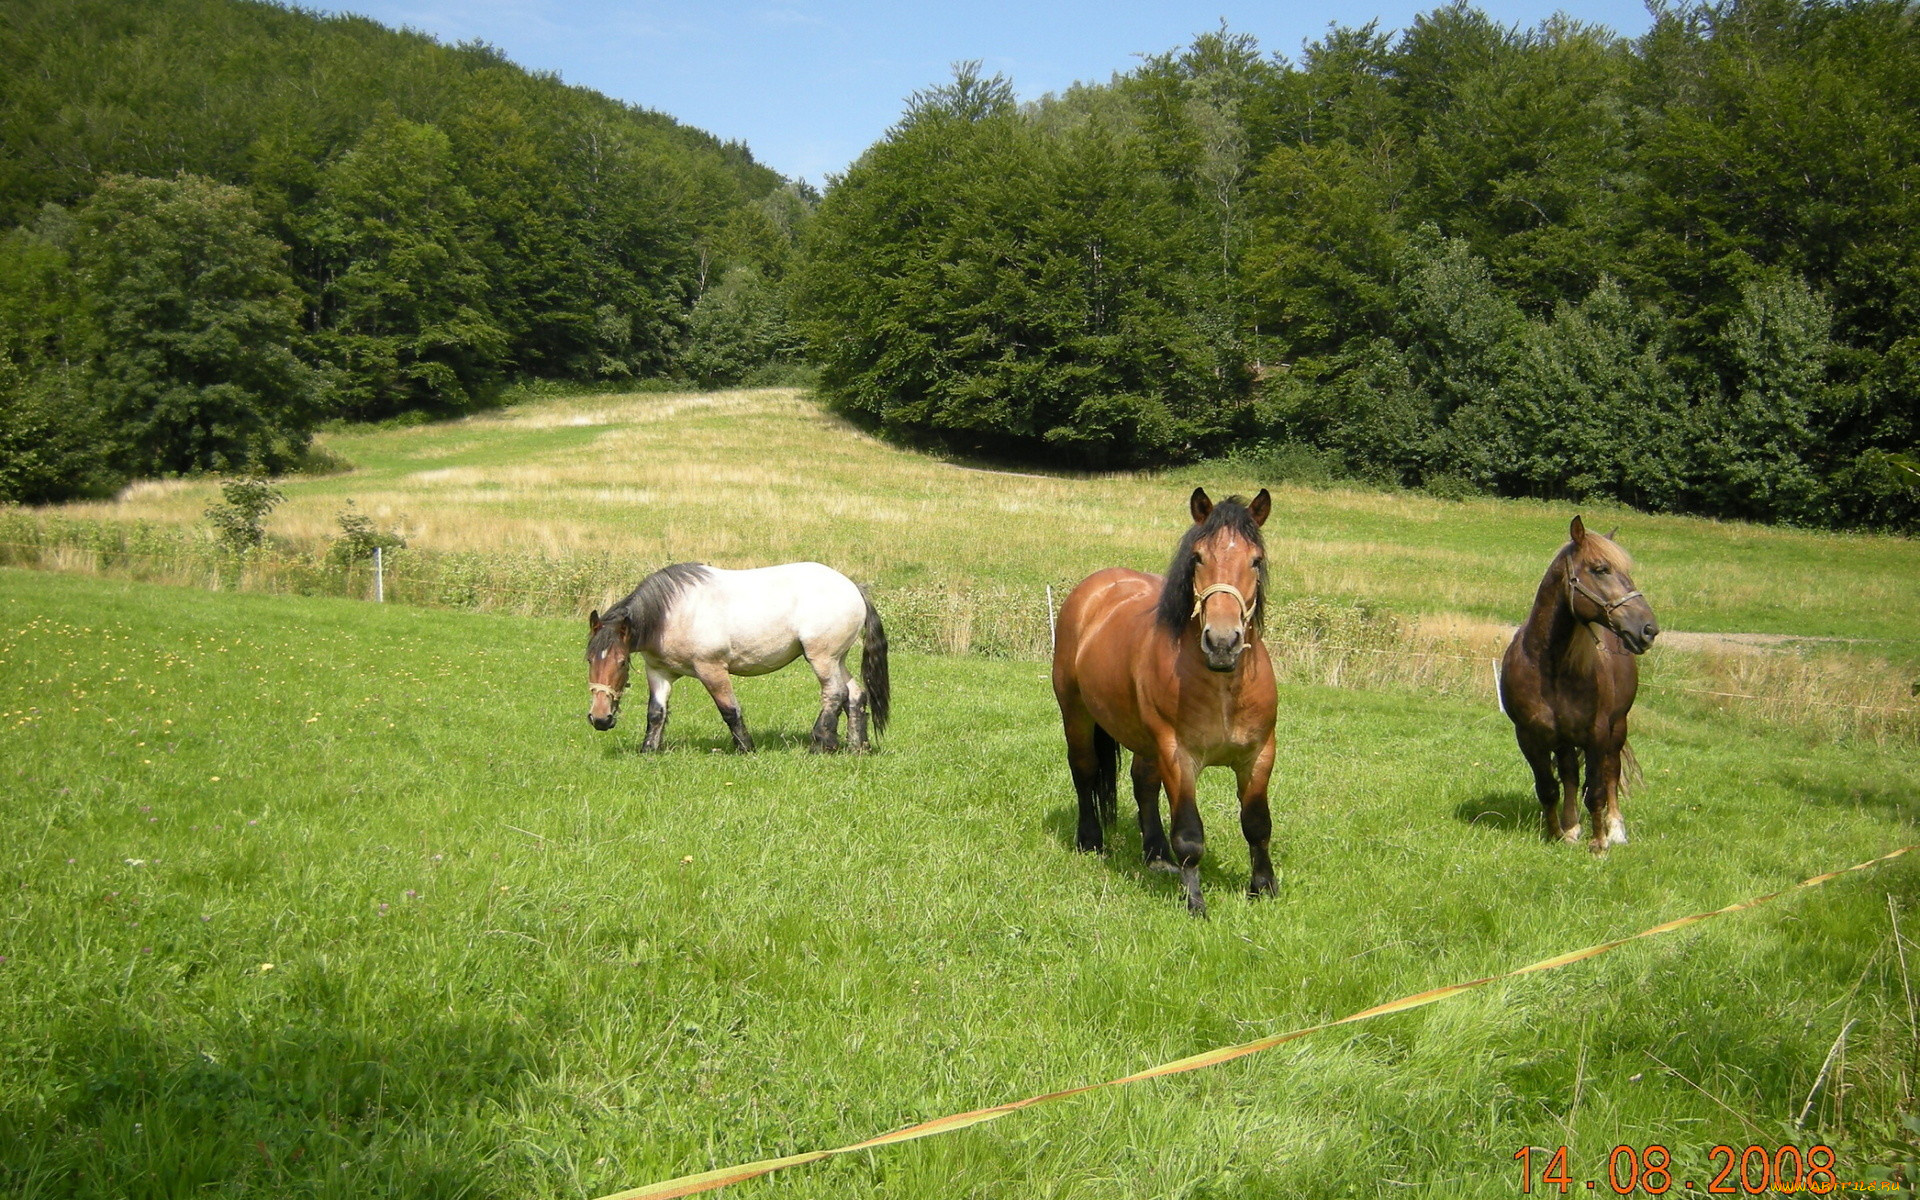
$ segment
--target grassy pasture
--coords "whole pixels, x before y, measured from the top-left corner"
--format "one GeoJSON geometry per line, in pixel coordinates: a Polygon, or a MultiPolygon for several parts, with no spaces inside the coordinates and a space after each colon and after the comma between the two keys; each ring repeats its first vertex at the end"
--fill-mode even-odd
{"type": "MultiPolygon", "coordinates": [[[[253,590],[370,592],[369,577],[331,578],[314,563],[346,501],[406,530],[415,549],[394,558],[389,593],[405,601],[541,615],[581,613],[619,597],[649,568],[685,558],[738,567],[814,557],[873,587],[899,646],[1033,659],[1047,650],[1046,586],[1059,593],[1090,570],[1117,563],[1156,568],[1168,552],[1191,486],[1248,493],[1265,482],[1246,464],[1214,463],[1159,475],[1054,476],[978,469],[892,448],[849,428],[791,389],[692,395],[597,396],[543,401],[447,424],[331,431],[323,440],[329,452],[357,465],[338,475],[285,480],[288,501],[269,522],[279,552],[234,573],[221,567],[195,528],[216,490],[207,480],[138,484],[113,503],[0,514],[0,562],[253,590]]],[[[1642,669],[1647,689],[1685,691],[1739,714],[1798,723],[1837,736],[1920,738],[1913,688],[1920,675],[1920,543],[1642,515],[1581,505],[1591,527],[1617,526],[1669,636],[1642,669]]],[[[1406,493],[1280,486],[1268,533],[1274,570],[1271,639],[1282,648],[1282,669],[1294,682],[1399,686],[1491,699],[1491,667],[1565,530],[1573,506],[1488,500],[1455,502],[1406,493]]]]}
{"type": "MultiPolygon", "coordinates": [[[[1224,776],[1203,780],[1212,920],[1189,921],[1170,878],[1141,871],[1128,817],[1109,861],[1073,854],[1071,798],[1041,663],[904,654],[895,665],[897,723],[877,756],[820,760],[802,752],[815,698],[802,673],[742,681],[742,701],[762,754],[734,757],[704,695],[682,684],[663,756],[637,755],[638,730],[589,731],[574,622],[170,588],[8,569],[0,591],[0,1194],[23,1196],[589,1196],[687,1171],[855,1140],[906,1122],[1121,1073],[1513,966],[1754,895],[1916,840],[1917,749],[1742,720],[1681,692],[1643,697],[1635,739],[1647,779],[1626,807],[1635,841],[1604,859],[1538,843],[1525,775],[1504,720],[1478,697],[1284,684],[1275,804],[1280,897],[1243,901],[1246,865],[1224,776]]],[[[1520,1147],[1569,1145],[1573,1179],[1601,1181],[1613,1145],[1670,1147],[1676,1180],[1711,1181],[1713,1145],[1834,1145],[1840,1180],[1866,1179],[1917,1152],[1900,1119],[1913,1111],[1920,863],[1908,858],[1788,901],[1194,1075],[1075,1099],[982,1128],[773,1176],[740,1196],[1513,1196],[1520,1147]],[[1802,1128],[1794,1123],[1847,1022],[1855,1023],[1802,1128]]]]}
{"type": "MultiPolygon", "coordinates": [[[[344,474],[287,481],[288,502],[270,518],[270,533],[298,544],[325,540],[344,501],[404,526],[414,544],[444,550],[547,555],[610,554],[631,567],[606,585],[610,597],[659,564],[688,558],[734,567],[816,558],[881,589],[1006,587],[1034,594],[1112,564],[1162,564],[1184,513],[1185,491],[1200,483],[1217,496],[1270,484],[1248,468],[1217,464],[1159,475],[1054,476],[975,469],[892,448],[853,429],[792,389],[696,395],[628,395],[549,400],[442,424],[331,432],[320,443],[356,466],[344,474]]],[[[1573,506],[1493,500],[1454,502],[1413,494],[1280,486],[1268,533],[1278,594],[1368,602],[1409,616],[1439,614],[1510,625],[1521,617],[1550,555],[1563,542],[1573,506]]],[[[1837,535],[1649,515],[1592,503],[1581,507],[1591,528],[1621,527],[1621,539],[1642,561],[1638,579],[1669,627],[1692,631],[1877,639],[1879,652],[1920,661],[1919,544],[1900,538],[1837,535]]],[[[64,507],[68,515],[192,524],[217,494],[211,482],[179,480],[137,484],[115,502],[64,507]]]]}

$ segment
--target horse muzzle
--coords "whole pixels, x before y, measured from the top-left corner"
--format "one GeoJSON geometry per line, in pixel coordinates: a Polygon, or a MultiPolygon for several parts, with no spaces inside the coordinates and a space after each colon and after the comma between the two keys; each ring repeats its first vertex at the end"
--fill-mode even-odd
{"type": "Polygon", "coordinates": [[[1656,621],[1650,617],[1643,622],[1623,621],[1616,625],[1614,630],[1625,648],[1634,655],[1644,654],[1651,646],[1660,631],[1656,621]]]}
{"type": "Polygon", "coordinates": [[[617,689],[607,685],[594,683],[589,685],[594,695],[587,717],[593,728],[602,732],[611,730],[617,723],[622,693],[622,689],[617,689]],[[601,708],[603,696],[605,705],[604,712],[601,708]]]}
{"type": "Polygon", "coordinates": [[[1229,584],[1215,584],[1202,591],[1195,600],[1193,616],[1202,619],[1199,640],[1203,658],[1208,669],[1220,673],[1230,672],[1237,666],[1240,658],[1250,647],[1246,629],[1247,618],[1251,607],[1243,594],[1229,584]],[[1204,617],[1204,609],[1207,599],[1216,594],[1227,594],[1238,604],[1238,622],[1218,631],[1204,617]]]}
{"type": "Polygon", "coordinates": [[[1211,627],[1202,626],[1200,641],[1203,660],[1209,670],[1221,673],[1230,672],[1236,668],[1242,655],[1251,647],[1243,629],[1236,626],[1218,635],[1211,627]]]}

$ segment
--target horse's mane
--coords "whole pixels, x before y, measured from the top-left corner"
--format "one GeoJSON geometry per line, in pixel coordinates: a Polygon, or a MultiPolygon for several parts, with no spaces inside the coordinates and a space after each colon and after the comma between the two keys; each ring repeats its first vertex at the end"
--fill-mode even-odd
{"type": "MultiPolygon", "coordinates": [[[[1588,549],[1608,564],[1613,569],[1630,574],[1633,568],[1633,560],[1626,550],[1610,538],[1594,533],[1589,533],[1586,538],[1588,549]]],[[[1574,554],[1575,544],[1569,540],[1562,548],[1554,563],[1564,573],[1565,564],[1574,554]]]]}
{"type": "Polygon", "coordinates": [[[632,648],[650,648],[656,644],[665,618],[677,598],[689,588],[711,578],[711,567],[698,563],[676,563],[659,569],[643,579],[634,591],[604,614],[602,624],[590,640],[588,651],[590,658],[596,651],[606,648],[623,635],[615,627],[623,623],[628,627],[624,638],[632,648]]]}
{"type": "Polygon", "coordinates": [[[1264,611],[1266,572],[1264,541],[1244,498],[1236,495],[1216,503],[1204,520],[1191,526],[1180,541],[1165,575],[1165,580],[1157,607],[1156,618],[1159,624],[1177,637],[1185,630],[1193,615],[1194,593],[1193,579],[1197,560],[1196,546],[1224,528],[1250,542],[1262,556],[1258,572],[1258,588],[1252,602],[1249,624],[1253,629],[1260,629],[1264,611]]]}

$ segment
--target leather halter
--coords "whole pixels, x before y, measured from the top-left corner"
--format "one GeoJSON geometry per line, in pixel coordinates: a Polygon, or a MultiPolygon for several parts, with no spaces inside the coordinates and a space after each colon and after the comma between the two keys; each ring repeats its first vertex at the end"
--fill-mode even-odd
{"type": "Polygon", "coordinates": [[[1239,621],[1244,627],[1251,606],[1245,596],[1235,586],[1224,583],[1217,583],[1209,586],[1197,595],[1190,618],[1199,616],[1207,599],[1218,593],[1229,594],[1235,599],[1239,607],[1239,621]]]}
{"type": "Polygon", "coordinates": [[[1605,620],[1611,628],[1614,610],[1636,598],[1644,598],[1639,590],[1630,590],[1614,601],[1609,602],[1594,593],[1581,583],[1576,572],[1568,571],[1569,603],[1571,609],[1571,594],[1577,592],[1596,605],[1601,611],[1605,620]]]}
{"type": "MultiPolygon", "coordinates": [[[[1620,631],[1613,620],[1614,611],[1631,600],[1644,597],[1638,589],[1631,589],[1616,600],[1609,602],[1597,595],[1580,582],[1577,571],[1570,568],[1567,574],[1569,612],[1578,620],[1578,614],[1574,611],[1572,598],[1575,592],[1587,599],[1602,611],[1602,624],[1617,635],[1620,631]]],[[[1614,653],[1605,646],[1594,626],[1598,623],[1591,621],[1581,621],[1590,628],[1597,649],[1607,653],[1614,653]]]]}

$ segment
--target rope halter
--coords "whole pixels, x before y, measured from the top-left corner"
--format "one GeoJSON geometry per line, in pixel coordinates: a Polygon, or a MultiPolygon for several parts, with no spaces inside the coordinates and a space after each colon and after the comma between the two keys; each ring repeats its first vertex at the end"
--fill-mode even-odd
{"type": "Polygon", "coordinates": [[[1232,596],[1239,606],[1239,622],[1243,627],[1246,623],[1251,606],[1245,596],[1235,586],[1225,583],[1216,583],[1202,590],[1196,598],[1190,618],[1200,616],[1206,602],[1213,594],[1222,593],[1232,596]]]}
{"type": "Polygon", "coordinates": [[[591,691],[597,693],[603,693],[608,696],[611,703],[617,706],[620,702],[626,689],[591,681],[589,685],[591,691]]]}

